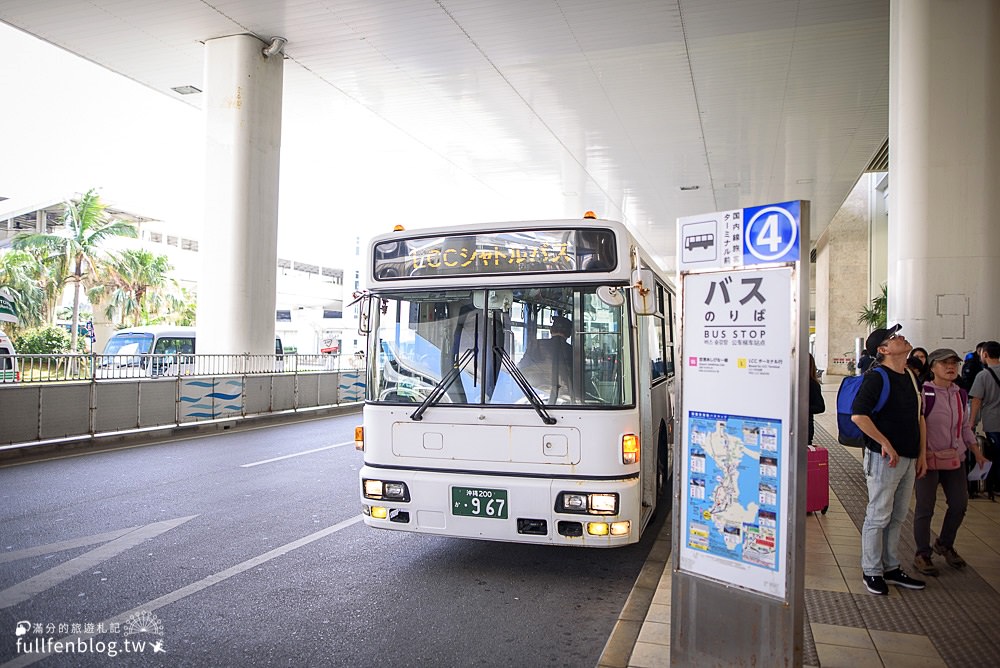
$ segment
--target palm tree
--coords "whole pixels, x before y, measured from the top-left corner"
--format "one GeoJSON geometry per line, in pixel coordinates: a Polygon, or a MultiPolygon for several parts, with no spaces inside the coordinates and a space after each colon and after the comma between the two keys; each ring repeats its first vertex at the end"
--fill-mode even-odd
{"type": "Polygon", "coordinates": [[[862,325],[867,325],[869,330],[873,330],[886,327],[887,317],[887,285],[883,282],[880,294],[871,300],[871,304],[863,309],[859,312],[857,322],[862,325]]]}
{"type": "Polygon", "coordinates": [[[98,264],[106,257],[101,248],[108,239],[115,237],[137,237],[136,227],[131,223],[118,220],[108,220],[96,189],[91,189],[78,199],[66,203],[62,221],[63,229],[56,234],[40,233],[21,233],[14,237],[13,247],[22,250],[36,249],[44,253],[49,261],[55,266],[60,287],[69,282],[74,283],[73,312],[71,327],[71,350],[76,350],[79,318],[80,289],[85,275],[92,276],[98,264]]]}
{"type": "Polygon", "coordinates": [[[175,295],[177,288],[176,281],[168,277],[171,267],[168,257],[140,249],[125,250],[115,261],[105,265],[97,277],[97,285],[87,292],[92,301],[104,301],[108,303],[105,313],[110,320],[115,320],[116,314],[120,314],[122,322],[129,321],[132,326],[147,324],[165,310],[170,310],[180,302],[175,295]]]}
{"type": "Polygon", "coordinates": [[[48,312],[46,294],[41,285],[41,276],[44,271],[44,267],[35,256],[28,252],[17,250],[11,250],[0,255],[0,286],[8,291],[17,310],[20,327],[40,326],[45,320],[48,312]]]}
{"type": "Polygon", "coordinates": [[[26,249],[12,249],[5,254],[7,265],[7,280],[18,283],[21,288],[16,288],[21,294],[21,299],[37,299],[38,325],[48,323],[54,326],[56,321],[56,311],[65,281],[62,270],[61,258],[54,258],[43,248],[28,248],[26,249]],[[30,280],[30,287],[24,282],[30,280]]]}

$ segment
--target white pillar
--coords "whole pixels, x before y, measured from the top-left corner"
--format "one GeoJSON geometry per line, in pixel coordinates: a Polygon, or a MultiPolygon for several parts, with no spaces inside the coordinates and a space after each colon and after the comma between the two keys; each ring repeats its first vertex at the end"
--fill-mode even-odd
{"type": "Polygon", "coordinates": [[[1000,246],[995,219],[1000,211],[1000,133],[996,124],[1000,114],[1000,4],[992,0],[892,0],[890,22],[889,323],[900,322],[909,341],[930,350],[943,345],[962,351],[971,349],[978,341],[1000,338],[1000,301],[996,297],[996,287],[1000,282],[1000,246]]]}
{"type": "Polygon", "coordinates": [[[279,159],[283,72],[282,55],[263,57],[264,43],[250,35],[237,35],[206,41],[205,108],[207,123],[206,185],[206,220],[200,248],[202,270],[198,290],[197,325],[198,331],[197,352],[274,354],[279,159]]]}

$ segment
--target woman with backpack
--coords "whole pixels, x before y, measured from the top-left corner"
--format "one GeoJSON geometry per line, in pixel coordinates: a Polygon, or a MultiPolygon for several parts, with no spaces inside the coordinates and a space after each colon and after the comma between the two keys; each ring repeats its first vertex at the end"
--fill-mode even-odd
{"type": "Polygon", "coordinates": [[[913,525],[916,553],[913,564],[915,569],[926,575],[938,575],[938,570],[931,559],[933,551],[942,556],[949,565],[960,569],[967,564],[954,549],[955,537],[964,517],[968,503],[968,490],[964,463],[966,450],[971,449],[979,462],[984,460],[971,427],[967,393],[954,382],[958,375],[961,358],[954,350],[943,348],[932,351],[927,358],[931,379],[923,384],[923,409],[926,426],[926,451],[927,471],[925,476],[916,480],[914,487],[916,498],[913,525]],[[947,508],[938,538],[932,546],[930,542],[930,529],[939,483],[944,490],[947,508]]]}

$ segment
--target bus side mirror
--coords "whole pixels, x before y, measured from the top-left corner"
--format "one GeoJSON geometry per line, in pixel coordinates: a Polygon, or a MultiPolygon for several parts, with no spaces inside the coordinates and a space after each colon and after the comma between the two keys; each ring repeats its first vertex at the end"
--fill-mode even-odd
{"type": "Polygon", "coordinates": [[[652,271],[648,269],[637,269],[632,272],[632,279],[631,292],[633,309],[637,315],[652,315],[657,313],[657,306],[654,292],[655,280],[652,271]]]}
{"type": "Polygon", "coordinates": [[[361,297],[358,302],[359,308],[359,320],[358,331],[360,335],[367,336],[371,330],[371,310],[372,300],[371,296],[366,294],[361,297]]]}

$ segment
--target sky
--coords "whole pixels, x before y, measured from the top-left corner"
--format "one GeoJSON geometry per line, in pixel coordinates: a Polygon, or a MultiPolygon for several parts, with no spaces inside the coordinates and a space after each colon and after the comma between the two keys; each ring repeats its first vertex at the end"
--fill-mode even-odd
{"type": "MultiPolygon", "coordinates": [[[[169,97],[0,22],[0,41],[6,48],[0,63],[0,157],[0,196],[34,199],[63,198],[96,186],[106,204],[161,220],[182,235],[197,238],[204,219],[204,122],[202,110],[169,97]]],[[[283,114],[278,251],[281,257],[342,268],[355,248],[355,236],[364,242],[401,222],[409,228],[479,221],[562,217],[563,200],[551,197],[561,189],[544,182],[516,184],[517,202],[508,201],[329,87],[311,91],[306,105],[286,86],[283,114]]]]}
{"type": "Polygon", "coordinates": [[[186,225],[192,200],[201,209],[203,164],[203,122],[200,110],[181,103],[22,32],[0,23],[0,40],[7,48],[0,62],[0,85],[4,91],[0,114],[0,196],[33,199],[62,198],[97,187],[104,201],[129,211],[186,225]]]}

